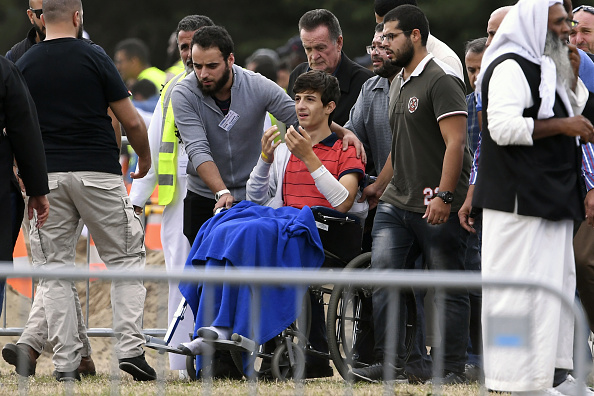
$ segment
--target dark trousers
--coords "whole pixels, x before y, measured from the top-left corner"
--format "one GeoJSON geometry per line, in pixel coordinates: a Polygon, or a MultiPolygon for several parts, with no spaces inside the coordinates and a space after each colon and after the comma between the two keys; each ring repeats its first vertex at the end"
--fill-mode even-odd
{"type": "MultiPolygon", "coordinates": [[[[468,356],[468,363],[482,367],[482,332],[481,319],[482,289],[469,289],[470,315],[469,339],[468,356]]],[[[465,267],[467,271],[481,271],[481,247],[482,225],[482,212],[475,217],[474,227],[477,233],[469,233],[465,258],[465,267]]]]}
{"type": "Polygon", "coordinates": [[[193,245],[194,241],[201,226],[209,219],[213,216],[213,212],[216,202],[212,199],[203,197],[193,192],[188,190],[185,198],[184,199],[184,208],[183,231],[190,244],[193,245]]]}
{"type": "MultiPolygon", "coordinates": [[[[14,249],[20,230],[24,214],[24,202],[20,190],[12,185],[10,194],[11,206],[11,221],[12,249],[14,249]]],[[[5,293],[5,279],[1,277],[0,282],[0,316],[2,312],[5,293]]],[[[0,261],[12,259],[12,257],[3,257],[0,261]]]]}
{"type": "MultiPolygon", "coordinates": [[[[460,226],[457,213],[453,211],[445,224],[430,226],[421,214],[403,210],[384,202],[379,203],[373,228],[372,269],[382,270],[393,269],[413,269],[416,258],[422,254],[424,262],[430,270],[441,270],[464,271],[464,258],[468,233],[460,226]]],[[[465,368],[469,329],[469,299],[467,290],[446,291],[443,299],[436,300],[437,309],[445,315],[445,325],[441,330],[444,355],[444,370],[463,374],[465,368]]],[[[394,312],[389,312],[390,288],[378,287],[373,292],[374,333],[376,342],[374,354],[376,361],[395,358],[397,365],[403,367],[404,325],[404,309],[402,301],[398,310],[399,316],[394,312]],[[393,330],[387,328],[387,317],[398,317],[397,323],[398,339],[397,338],[398,351],[390,351],[385,348],[388,332],[393,330]]]]}

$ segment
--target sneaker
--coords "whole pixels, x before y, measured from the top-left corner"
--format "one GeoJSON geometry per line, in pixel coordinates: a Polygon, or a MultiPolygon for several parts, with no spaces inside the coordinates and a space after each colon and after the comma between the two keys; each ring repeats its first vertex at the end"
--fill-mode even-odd
{"type": "Polygon", "coordinates": [[[5,361],[15,367],[17,373],[22,376],[33,376],[35,373],[36,365],[36,361],[40,354],[31,347],[25,343],[13,344],[10,343],[5,345],[2,351],[2,355],[5,361]]]}
{"type": "MultiPolygon", "coordinates": [[[[381,363],[375,363],[369,366],[360,368],[355,368],[351,370],[351,373],[355,382],[364,381],[375,383],[379,383],[383,380],[384,372],[384,365],[381,363]]],[[[400,368],[392,365],[389,366],[393,371],[391,382],[402,384],[408,384],[408,379],[407,374],[404,368],[400,368]]]]}
{"type": "Polygon", "coordinates": [[[147,381],[156,380],[157,376],[155,370],[146,362],[144,353],[140,355],[133,358],[129,358],[119,359],[119,368],[124,371],[133,376],[135,381],[147,381]]]}
{"type": "Polygon", "coordinates": [[[53,374],[57,381],[62,382],[73,382],[78,380],[79,382],[81,379],[80,375],[77,369],[73,371],[69,372],[64,372],[54,371],[53,374]]]}
{"type": "Polygon", "coordinates": [[[427,381],[426,384],[430,384],[439,383],[439,385],[450,385],[463,384],[467,384],[468,382],[464,374],[465,373],[457,373],[449,371],[446,371],[443,378],[435,378],[427,381]]]}
{"type": "Polygon", "coordinates": [[[560,392],[553,388],[548,388],[546,389],[531,391],[512,392],[510,396],[568,396],[565,394],[560,392]]]}
{"type": "Polygon", "coordinates": [[[565,381],[560,384],[553,389],[565,395],[571,396],[594,395],[594,391],[590,388],[585,386],[583,382],[577,380],[569,374],[565,381]]]}

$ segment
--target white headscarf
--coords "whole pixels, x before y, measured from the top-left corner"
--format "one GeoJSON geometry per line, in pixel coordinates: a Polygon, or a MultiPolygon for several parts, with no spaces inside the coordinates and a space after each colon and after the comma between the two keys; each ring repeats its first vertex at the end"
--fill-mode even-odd
{"type": "Polygon", "coordinates": [[[517,4],[513,6],[503,20],[492,42],[483,55],[481,66],[481,71],[478,77],[476,86],[480,93],[484,73],[492,62],[503,54],[515,53],[532,62],[541,66],[541,79],[539,90],[541,101],[537,119],[545,119],[553,117],[553,108],[555,100],[555,92],[557,90],[571,117],[573,113],[566,90],[561,82],[557,80],[556,68],[552,59],[544,54],[545,43],[548,27],[548,17],[549,7],[557,3],[562,4],[561,0],[519,0],[517,4]]]}

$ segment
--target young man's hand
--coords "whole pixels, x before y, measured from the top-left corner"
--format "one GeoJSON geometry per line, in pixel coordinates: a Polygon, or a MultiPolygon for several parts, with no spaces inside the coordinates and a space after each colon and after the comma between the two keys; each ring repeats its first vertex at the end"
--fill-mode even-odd
{"type": "Polygon", "coordinates": [[[263,160],[268,163],[272,163],[274,159],[274,152],[276,148],[281,142],[280,138],[280,133],[277,126],[272,126],[266,130],[262,137],[261,144],[262,142],[262,153],[261,155],[263,160]],[[275,141],[278,137],[278,139],[275,143],[275,141]]]}
{"type": "Polygon", "coordinates": [[[311,139],[308,133],[300,126],[298,127],[300,132],[296,131],[292,125],[287,130],[285,137],[285,141],[289,150],[293,154],[302,161],[307,164],[308,157],[315,156],[315,153],[313,152],[311,139]]]}

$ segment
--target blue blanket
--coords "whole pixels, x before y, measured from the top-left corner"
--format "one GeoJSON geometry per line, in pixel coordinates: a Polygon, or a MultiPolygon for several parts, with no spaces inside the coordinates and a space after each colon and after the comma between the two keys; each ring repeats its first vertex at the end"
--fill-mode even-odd
{"type": "MultiPolygon", "coordinates": [[[[242,201],[234,207],[211,218],[202,226],[196,238],[186,263],[186,267],[224,268],[231,270],[248,267],[305,268],[320,268],[324,259],[323,249],[311,210],[307,206],[301,210],[290,207],[272,208],[260,206],[249,201],[242,201]]],[[[180,291],[187,301],[196,318],[195,331],[204,326],[230,327],[234,332],[255,340],[258,344],[262,344],[279,334],[295,321],[301,309],[301,304],[307,286],[265,286],[261,288],[261,298],[259,306],[259,322],[253,327],[250,313],[253,290],[252,285],[235,285],[207,286],[203,293],[203,284],[180,283],[180,291]],[[209,304],[204,303],[208,298],[209,304]]],[[[201,370],[199,355],[196,360],[197,371],[201,370]]],[[[249,372],[245,364],[244,372],[249,372]]]]}

